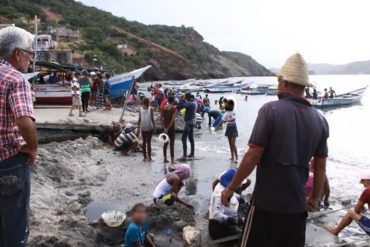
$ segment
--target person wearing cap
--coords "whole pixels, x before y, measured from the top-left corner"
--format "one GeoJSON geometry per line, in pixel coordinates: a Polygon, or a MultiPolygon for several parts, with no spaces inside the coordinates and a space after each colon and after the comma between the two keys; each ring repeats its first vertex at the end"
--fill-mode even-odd
{"type": "Polygon", "coordinates": [[[224,189],[229,185],[237,170],[236,168],[231,168],[226,171],[220,176],[216,185],[214,184],[214,188],[211,199],[209,209],[209,223],[208,227],[209,233],[212,239],[218,239],[240,234],[241,232],[242,219],[238,217],[239,199],[239,195],[235,192],[230,198],[230,207],[226,207],[222,204],[221,199],[221,194],[224,189]]]}
{"type": "Polygon", "coordinates": [[[79,117],[83,117],[82,112],[82,105],[80,93],[80,86],[77,79],[73,77],[72,82],[71,88],[72,100],[72,105],[70,111],[69,116],[73,116],[73,111],[74,109],[78,109],[79,111],[79,117]]]}
{"type": "Polygon", "coordinates": [[[314,211],[318,206],[318,201],[325,181],[326,169],[326,160],[328,153],[327,140],[329,136],[329,126],[324,116],[315,109],[304,97],[305,87],[311,87],[308,77],[308,72],[306,63],[300,54],[294,54],[284,64],[278,77],[278,100],[267,103],[261,107],[249,140],[249,147],[240,164],[239,168],[232,181],[222,193],[222,201],[224,205],[230,205],[228,200],[246,177],[257,167],[255,187],[250,207],[246,216],[245,224],[239,245],[245,247],[267,247],[271,246],[282,247],[305,247],[305,238],[307,211],[314,211]],[[310,197],[306,201],[306,190],[305,186],[309,171],[309,162],[314,156],[314,186],[310,197]]]}
{"type": "Polygon", "coordinates": [[[153,195],[154,199],[153,198],[154,203],[158,203],[162,202],[169,206],[173,206],[174,202],[178,202],[184,205],[188,208],[192,209],[193,207],[192,205],[181,200],[178,196],[178,194],[185,184],[185,180],[189,179],[192,175],[192,171],[189,165],[185,164],[180,164],[174,172],[170,173],[164,178],[159,182],[154,191],[153,195]]]}
{"type": "Polygon", "coordinates": [[[365,204],[367,204],[370,210],[370,171],[363,173],[360,177],[360,182],[365,188],[360,197],[357,203],[354,208],[349,209],[346,214],[341,220],[339,224],[335,226],[328,224],[325,225],[325,228],[330,232],[337,235],[346,227],[351,224],[353,220],[364,230],[366,234],[370,236],[370,219],[361,213],[365,211],[364,208],[365,204]]]}

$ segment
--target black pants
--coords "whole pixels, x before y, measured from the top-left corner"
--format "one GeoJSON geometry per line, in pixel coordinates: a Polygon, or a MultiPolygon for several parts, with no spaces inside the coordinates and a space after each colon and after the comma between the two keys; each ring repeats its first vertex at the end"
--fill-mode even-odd
{"type": "Polygon", "coordinates": [[[186,122],[185,125],[182,136],[183,152],[183,156],[186,157],[187,155],[187,139],[188,137],[191,145],[191,151],[190,155],[194,155],[194,134],[193,136],[194,126],[195,125],[194,121],[188,121],[190,122],[186,122]]]}
{"type": "Polygon", "coordinates": [[[222,223],[216,220],[211,219],[210,218],[208,227],[209,233],[212,239],[216,240],[217,239],[233,236],[241,233],[241,229],[239,227],[222,223]]]}
{"type": "Polygon", "coordinates": [[[306,223],[307,213],[305,212],[297,214],[291,214],[273,213],[251,206],[249,210],[246,218],[242,236],[239,243],[239,247],[305,247],[305,241],[306,223]]]}
{"type": "Polygon", "coordinates": [[[90,96],[90,92],[85,92],[81,93],[82,108],[83,112],[87,112],[89,102],[90,96]]]}
{"type": "Polygon", "coordinates": [[[167,158],[167,153],[168,145],[170,145],[170,150],[171,160],[175,159],[174,158],[174,150],[175,136],[175,132],[176,132],[175,128],[170,128],[172,129],[169,129],[167,134],[169,137],[169,142],[165,143],[163,147],[163,154],[164,158],[167,158]]]}
{"type": "Polygon", "coordinates": [[[0,162],[0,247],[24,247],[27,245],[29,218],[30,185],[30,166],[27,162],[27,155],[23,153],[20,153],[0,162]]]}

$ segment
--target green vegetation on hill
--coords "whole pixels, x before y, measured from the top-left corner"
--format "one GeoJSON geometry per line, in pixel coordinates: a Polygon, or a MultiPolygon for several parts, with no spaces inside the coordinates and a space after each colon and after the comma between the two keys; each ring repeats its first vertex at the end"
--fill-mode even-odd
{"type": "Polygon", "coordinates": [[[89,7],[73,0],[1,0],[0,5],[0,15],[19,26],[30,29],[27,20],[32,19],[35,14],[41,18],[41,29],[45,31],[48,26],[64,26],[68,28],[81,30],[83,34],[82,41],[68,44],[70,48],[83,55],[87,64],[94,65],[94,60],[98,61],[99,65],[103,65],[107,68],[119,72],[131,70],[151,63],[154,67],[146,75],[151,79],[184,79],[190,77],[214,77],[260,75],[269,75],[270,72],[250,57],[245,55],[238,57],[220,51],[208,43],[203,42],[203,37],[192,28],[182,26],[178,27],[159,25],[145,25],[135,21],[129,21],[124,18],[114,16],[110,13],[98,9],[94,7],[89,7]],[[123,51],[116,48],[120,44],[127,44],[130,52],[123,51]]]}

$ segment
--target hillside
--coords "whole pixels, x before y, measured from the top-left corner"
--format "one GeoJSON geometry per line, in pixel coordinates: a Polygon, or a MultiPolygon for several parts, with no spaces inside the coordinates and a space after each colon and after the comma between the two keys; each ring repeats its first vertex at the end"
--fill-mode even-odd
{"type": "Polygon", "coordinates": [[[83,35],[81,41],[62,44],[66,48],[73,49],[75,57],[82,57],[85,64],[104,66],[107,70],[119,72],[131,70],[149,64],[154,67],[146,73],[146,79],[158,80],[163,79],[212,78],[235,76],[256,76],[271,75],[269,71],[249,56],[240,53],[228,52],[222,52],[212,45],[205,42],[202,36],[192,28],[183,26],[178,27],[159,25],[146,25],[133,21],[129,21],[93,7],[89,7],[73,0],[1,0],[0,5],[0,23],[14,23],[19,26],[33,31],[29,21],[35,14],[41,18],[41,30],[46,30],[48,26],[58,27],[62,26],[81,31],[83,35]],[[127,52],[121,50],[116,47],[123,44],[128,46],[127,52]]]}
{"type": "Polygon", "coordinates": [[[308,65],[310,70],[312,71],[316,74],[370,74],[370,60],[366,61],[362,61],[354,62],[346,64],[339,65],[329,64],[310,64],[308,65]]]}

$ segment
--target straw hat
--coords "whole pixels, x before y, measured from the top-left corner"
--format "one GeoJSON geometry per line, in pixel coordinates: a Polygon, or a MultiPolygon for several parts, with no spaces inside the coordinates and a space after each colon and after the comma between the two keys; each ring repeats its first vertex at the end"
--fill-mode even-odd
{"type": "Polygon", "coordinates": [[[295,84],[303,86],[311,87],[314,85],[313,84],[309,82],[307,65],[301,54],[297,53],[288,58],[284,65],[283,65],[279,74],[279,75],[282,79],[295,84]]]}

